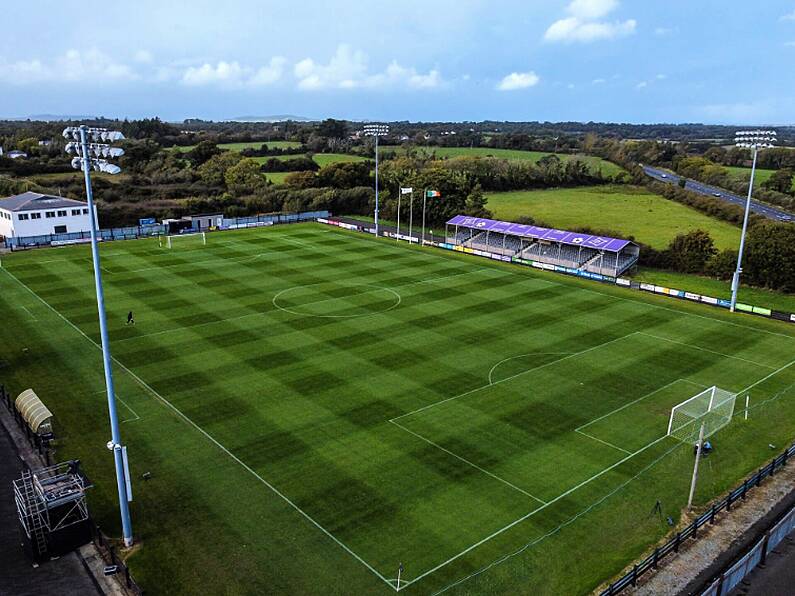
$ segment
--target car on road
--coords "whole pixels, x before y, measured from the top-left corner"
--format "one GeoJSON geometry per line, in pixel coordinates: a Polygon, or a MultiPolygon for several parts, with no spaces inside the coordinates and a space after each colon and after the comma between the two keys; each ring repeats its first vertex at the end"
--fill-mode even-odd
{"type": "Polygon", "coordinates": [[[721,197],[721,193],[717,192],[713,192],[712,195],[712,196],[717,197],[721,197]]]}
{"type": "Polygon", "coordinates": [[[662,175],[661,173],[661,177],[663,178],[667,178],[667,175],[663,173],[662,175]]]}

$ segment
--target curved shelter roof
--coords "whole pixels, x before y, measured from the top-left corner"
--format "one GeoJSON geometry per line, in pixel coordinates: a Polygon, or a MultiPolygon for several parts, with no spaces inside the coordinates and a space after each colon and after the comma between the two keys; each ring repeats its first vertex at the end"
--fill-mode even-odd
{"type": "Polygon", "coordinates": [[[483,218],[471,217],[463,215],[457,215],[448,221],[447,224],[467,228],[547,241],[611,252],[619,252],[627,246],[635,244],[628,240],[568,231],[483,218]]]}
{"type": "Polygon", "coordinates": [[[32,431],[37,434],[47,433],[52,431],[52,421],[53,415],[32,389],[27,389],[16,398],[15,403],[16,408],[27,423],[32,431]]]}

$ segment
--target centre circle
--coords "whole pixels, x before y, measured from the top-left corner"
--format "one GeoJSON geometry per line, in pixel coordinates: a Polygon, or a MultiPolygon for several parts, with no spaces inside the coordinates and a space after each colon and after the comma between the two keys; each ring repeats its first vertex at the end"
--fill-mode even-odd
{"type": "Polygon", "coordinates": [[[275,308],[292,314],[324,318],[352,318],[369,316],[390,311],[401,304],[401,296],[395,290],[377,285],[340,282],[322,282],[292,287],[279,291],[273,298],[272,302],[275,308]]]}

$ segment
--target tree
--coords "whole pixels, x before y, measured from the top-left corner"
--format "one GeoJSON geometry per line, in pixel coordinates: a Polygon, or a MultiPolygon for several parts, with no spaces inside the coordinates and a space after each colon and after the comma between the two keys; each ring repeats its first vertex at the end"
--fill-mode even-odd
{"type": "Polygon", "coordinates": [[[341,189],[362,186],[369,186],[371,183],[370,166],[370,162],[340,162],[330,164],[320,169],[318,173],[318,180],[319,186],[327,186],[341,189]]]}
{"type": "Polygon", "coordinates": [[[225,151],[210,158],[203,164],[197,170],[202,181],[209,186],[223,186],[225,183],[225,175],[228,169],[236,164],[243,159],[238,153],[230,151],[225,151]]]}
{"type": "Polygon", "coordinates": [[[202,165],[212,157],[221,153],[223,151],[212,141],[203,141],[199,143],[191,150],[186,153],[185,157],[192,162],[195,168],[202,165]]]}
{"type": "Polygon", "coordinates": [[[732,278],[736,265],[738,254],[738,250],[726,249],[716,254],[706,262],[704,273],[711,277],[724,280],[728,280],[732,278]]]}
{"type": "Polygon", "coordinates": [[[288,174],[285,178],[284,182],[288,187],[296,189],[301,189],[317,187],[318,183],[317,175],[312,171],[296,171],[288,174]]]}
{"type": "Polygon", "coordinates": [[[747,237],[747,250],[745,254],[744,269],[747,273],[747,280],[754,284],[788,292],[795,292],[795,225],[788,223],[779,223],[767,221],[750,227],[747,237]]]}
{"type": "Polygon", "coordinates": [[[777,191],[783,193],[792,193],[793,171],[790,169],[784,168],[775,171],[768,180],[762,183],[762,186],[767,189],[777,191]]]}
{"type": "Polygon", "coordinates": [[[688,273],[703,273],[706,263],[718,252],[709,233],[703,230],[695,230],[684,234],[679,234],[672,240],[668,248],[670,267],[677,271],[688,273]]]}
{"type": "Polygon", "coordinates": [[[262,189],[266,186],[266,180],[260,170],[260,166],[254,159],[248,158],[243,158],[227,169],[224,175],[224,180],[228,188],[236,194],[240,195],[247,194],[252,194],[262,189]]]}
{"type": "Polygon", "coordinates": [[[323,121],[319,124],[317,129],[318,135],[330,139],[336,139],[345,138],[347,135],[347,125],[344,121],[330,118],[323,121]]]}
{"type": "Polygon", "coordinates": [[[492,216],[491,212],[486,208],[487,200],[483,193],[481,186],[478,184],[473,187],[471,191],[467,196],[465,202],[465,215],[476,217],[482,217],[487,218],[492,216]]]}

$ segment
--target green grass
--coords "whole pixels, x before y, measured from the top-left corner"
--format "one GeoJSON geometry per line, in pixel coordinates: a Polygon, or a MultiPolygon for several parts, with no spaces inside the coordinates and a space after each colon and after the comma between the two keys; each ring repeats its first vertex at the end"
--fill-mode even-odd
{"type": "MultiPolygon", "coordinates": [[[[347,162],[352,162],[365,161],[364,157],[354,155],[333,153],[325,154],[318,153],[313,155],[313,160],[322,167],[323,167],[332,163],[347,162]]],[[[259,163],[263,163],[274,157],[279,160],[282,161],[303,157],[303,155],[282,155],[278,156],[257,157],[251,158],[259,163]]]]}
{"type": "MultiPolygon", "coordinates": [[[[280,149],[300,147],[301,143],[294,141],[287,141],[275,140],[273,141],[239,142],[240,143],[221,143],[217,145],[220,148],[232,151],[241,151],[244,149],[250,148],[259,149],[263,144],[267,145],[269,149],[280,149]]],[[[187,152],[193,149],[195,145],[190,146],[175,146],[174,149],[180,152],[187,152]]]]}
{"type": "MultiPolygon", "coordinates": [[[[472,156],[477,157],[492,157],[513,160],[530,160],[535,162],[553,153],[546,152],[517,150],[482,147],[417,147],[416,149],[429,154],[434,153],[439,158],[451,158],[472,156]]],[[[624,170],[619,166],[595,156],[563,154],[558,153],[557,156],[563,161],[577,159],[585,162],[592,168],[600,168],[605,175],[614,175],[624,170]]],[[[383,149],[401,150],[403,146],[384,146],[383,149]]]]}
{"type": "Polygon", "coordinates": [[[365,161],[366,158],[359,156],[347,154],[323,153],[318,153],[313,156],[314,161],[322,167],[333,163],[346,162],[354,162],[365,161]]]}
{"type": "Polygon", "coordinates": [[[737,247],[741,230],[729,224],[709,217],[689,208],[637,187],[608,185],[531,191],[522,191],[499,193],[488,193],[488,207],[498,219],[513,220],[521,216],[531,216],[550,225],[565,229],[579,226],[615,230],[625,236],[633,236],[638,240],[659,249],[665,248],[677,234],[700,228],[709,231],[719,249],[737,247]]]}
{"type": "MultiPolygon", "coordinates": [[[[641,268],[631,277],[636,280],[676,289],[681,289],[696,293],[719,298],[729,299],[731,295],[731,282],[718,280],[701,276],[646,268],[641,268]]],[[[782,311],[795,313],[795,295],[759,288],[741,286],[738,296],[738,301],[743,303],[782,311]]]]}
{"type": "MultiPolygon", "coordinates": [[[[750,178],[750,168],[733,166],[724,166],[728,170],[729,170],[732,176],[735,180],[747,182],[750,178]]],[[[760,184],[765,182],[774,174],[776,170],[772,169],[757,168],[755,174],[755,184],[760,184]]],[[[795,191],[795,179],[794,177],[792,187],[795,191]]]]}
{"type": "MultiPolygon", "coordinates": [[[[701,507],[772,456],[767,444],[784,445],[795,433],[794,327],[434,249],[413,249],[388,241],[313,224],[210,234],[204,247],[193,238],[177,238],[172,249],[160,249],[155,239],[104,244],[102,264],[123,436],[129,448],[134,487],[133,524],[142,548],[128,562],[147,593],[392,594],[399,562],[403,562],[406,594],[512,593],[564,594],[587,593],[640,555],[671,529],[651,511],[656,501],[677,521],[686,500],[692,461],[691,447],[664,436],[671,406],[713,383],[737,392],[754,384],[750,420],[737,420],[712,439],[718,447],[701,473],[696,503],[701,507]],[[135,312],[137,326],[124,325],[128,310],[135,312]]],[[[32,386],[55,414],[59,458],[79,457],[95,485],[90,494],[91,510],[105,531],[119,531],[111,459],[104,446],[108,436],[89,249],[86,245],[6,255],[0,273],[0,376],[14,393],[32,386]]]]}
{"type": "Polygon", "coordinates": [[[266,178],[274,184],[283,184],[286,178],[291,172],[272,172],[265,174],[266,178]]]}

